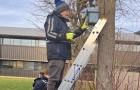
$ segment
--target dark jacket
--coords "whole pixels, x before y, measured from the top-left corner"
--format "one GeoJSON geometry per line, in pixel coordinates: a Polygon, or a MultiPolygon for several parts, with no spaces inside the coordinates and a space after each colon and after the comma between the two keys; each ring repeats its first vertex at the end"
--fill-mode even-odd
{"type": "MultiPolygon", "coordinates": [[[[68,26],[67,27],[67,23],[69,20],[63,17],[58,13],[54,11],[54,12],[47,16],[47,19],[44,25],[46,34],[47,42],[47,56],[48,60],[53,60],[51,59],[60,60],[70,60],[71,58],[71,45],[69,41],[67,40],[66,39],[66,33],[71,32],[68,30],[70,30],[68,26]]],[[[81,35],[85,30],[83,30],[79,28],[79,29],[74,32],[75,33],[75,37],[73,38],[75,38],[81,35]]]]}
{"type": "Polygon", "coordinates": [[[34,80],[33,86],[33,90],[47,90],[47,86],[48,78],[44,76],[43,77],[37,78],[34,80]]]}

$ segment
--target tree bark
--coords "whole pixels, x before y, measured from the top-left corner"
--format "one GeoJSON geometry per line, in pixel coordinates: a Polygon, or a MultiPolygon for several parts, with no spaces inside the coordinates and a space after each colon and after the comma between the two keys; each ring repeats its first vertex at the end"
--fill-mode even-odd
{"type": "Polygon", "coordinates": [[[107,22],[105,26],[101,32],[98,39],[98,48],[97,65],[97,73],[96,86],[96,90],[113,90],[114,84],[114,63],[115,65],[114,59],[115,43],[115,4],[116,0],[97,0],[98,2],[100,13],[100,17],[104,17],[107,18],[107,22]]]}

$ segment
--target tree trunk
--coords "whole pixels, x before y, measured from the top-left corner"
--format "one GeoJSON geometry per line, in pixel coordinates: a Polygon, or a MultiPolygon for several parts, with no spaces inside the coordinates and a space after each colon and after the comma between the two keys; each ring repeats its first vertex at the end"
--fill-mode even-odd
{"type": "Polygon", "coordinates": [[[97,0],[98,2],[100,13],[100,17],[104,17],[107,18],[107,22],[100,35],[99,34],[98,43],[98,49],[97,66],[97,75],[96,86],[96,90],[113,90],[114,82],[114,63],[115,65],[114,59],[115,43],[115,4],[116,0],[97,0]]]}

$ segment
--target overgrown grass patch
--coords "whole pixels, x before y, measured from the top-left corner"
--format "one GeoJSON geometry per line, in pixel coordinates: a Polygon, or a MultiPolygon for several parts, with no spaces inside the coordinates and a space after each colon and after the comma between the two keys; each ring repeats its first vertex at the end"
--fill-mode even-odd
{"type": "Polygon", "coordinates": [[[34,79],[26,78],[18,78],[14,77],[16,78],[10,77],[0,77],[0,90],[32,90],[32,84],[34,79]]]}

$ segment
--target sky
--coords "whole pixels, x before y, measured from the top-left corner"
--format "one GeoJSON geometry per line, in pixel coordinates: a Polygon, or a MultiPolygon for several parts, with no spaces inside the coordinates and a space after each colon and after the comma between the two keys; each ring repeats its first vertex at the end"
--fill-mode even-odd
{"type": "MultiPolygon", "coordinates": [[[[15,27],[20,27],[31,28],[35,28],[36,26],[32,24],[29,20],[33,20],[31,18],[33,17],[29,12],[33,11],[35,8],[35,6],[33,4],[34,0],[0,0],[0,26],[15,27]]],[[[127,20],[127,21],[123,19],[122,19],[116,22],[117,27],[118,26],[122,26],[122,27],[127,29],[131,32],[132,30],[132,32],[136,32],[136,31],[140,30],[140,23],[136,22],[133,22],[133,25],[131,21],[127,20]]],[[[37,23],[39,27],[43,27],[43,24],[35,22],[37,23]]]]}
{"type": "Polygon", "coordinates": [[[4,26],[15,27],[24,27],[31,28],[35,27],[30,21],[29,22],[30,18],[32,18],[32,16],[29,12],[33,10],[34,8],[32,1],[34,0],[0,0],[0,26],[4,26]]]}

